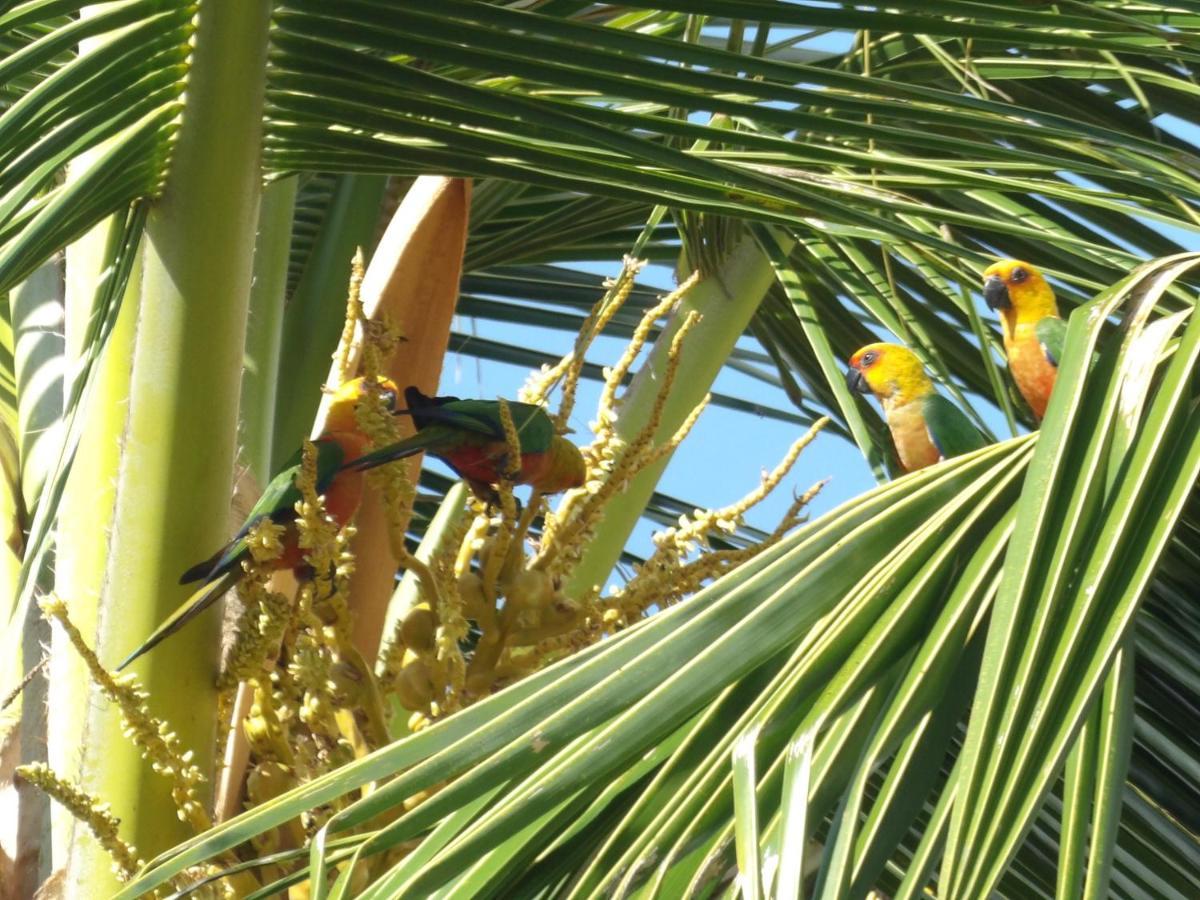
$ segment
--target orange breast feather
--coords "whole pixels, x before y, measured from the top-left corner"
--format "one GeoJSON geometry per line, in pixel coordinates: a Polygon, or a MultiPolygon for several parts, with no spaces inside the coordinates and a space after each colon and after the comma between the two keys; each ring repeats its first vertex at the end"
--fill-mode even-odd
{"type": "Polygon", "coordinates": [[[1010,370],[1017,387],[1039,420],[1044,416],[1057,373],[1057,368],[1049,361],[1032,325],[1019,326],[1011,341],[1005,341],[1010,370]]]}
{"type": "Polygon", "coordinates": [[[886,409],[887,420],[901,465],[909,473],[938,462],[942,456],[932,441],[918,400],[886,409]]]}

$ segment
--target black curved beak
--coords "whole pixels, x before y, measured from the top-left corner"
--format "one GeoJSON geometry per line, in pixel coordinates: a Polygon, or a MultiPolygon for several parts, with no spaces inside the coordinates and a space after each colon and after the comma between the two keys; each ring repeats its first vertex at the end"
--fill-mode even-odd
{"type": "Polygon", "coordinates": [[[871,390],[863,374],[858,369],[850,368],[846,374],[846,382],[848,387],[853,391],[865,394],[871,393],[871,390]]]}
{"type": "Polygon", "coordinates": [[[993,275],[985,279],[983,290],[984,299],[989,307],[994,310],[1010,309],[1012,304],[1006,284],[997,276],[993,275]]]}

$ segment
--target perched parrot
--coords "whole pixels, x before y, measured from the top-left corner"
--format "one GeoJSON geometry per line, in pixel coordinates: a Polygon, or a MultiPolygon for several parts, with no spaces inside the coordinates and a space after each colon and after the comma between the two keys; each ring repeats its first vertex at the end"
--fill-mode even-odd
{"type": "Polygon", "coordinates": [[[1014,260],[1003,260],[992,265],[984,271],[983,293],[988,306],[999,312],[1010,370],[1017,387],[1039,421],[1043,418],[1055,380],[1065,340],[1066,323],[1059,315],[1054,292],[1037,269],[1025,262],[1014,260]]]}
{"type": "MultiPolygon", "coordinates": [[[[302,495],[294,482],[302,466],[302,450],[297,450],[280,471],[273,477],[236,535],[213,555],[185,571],[179,580],[182,585],[200,581],[202,585],[186,600],[136,649],[117,667],[119,671],[190,621],[237,583],[244,574],[241,563],[250,554],[246,536],[256,524],[267,517],[278,524],[288,525],[298,517],[294,506],[302,495]]],[[[356,410],[365,393],[365,379],[357,378],[338,388],[328,412],[324,432],[313,443],[316,450],[317,491],[324,495],[327,513],[343,526],[356,514],[363,494],[363,470],[369,466],[350,468],[344,464],[361,459],[370,440],[357,429],[356,410]]],[[[289,527],[283,537],[284,551],[274,564],[279,569],[303,567],[304,561],[296,531],[289,527]]],[[[384,402],[392,412],[396,411],[398,388],[389,379],[379,378],[379,384],[384,402]]]]}
{"type": "Polygon", "coordinates": [[[987,441],[956,405],[936,392],[919,359],[905,346],[887,343],[873,343],[860,348],[850,359],[846,382],[851,389],[863,393],[873,393],[882,405],[900,462],[906,472],[912,472],[938,462],[983,447],[987,441]]]}
{"type": "MultiPolygon", "coordinates": [[[[465,400],[453,397],[428,397],[413,386],[405,390],[406,409],[398,412],[411,414],[417,431],[413,436],[364,455],[347,465],[349,470],[365,469],[424,451],[444,461],[462,477],[480,498],[491,501],[495,495],[491,486],[501,481],[508,466],[508,451],[497,401],[465,400]]],[[[579,449],[570,441],[556,434],[552,420],[540,406],[510,401],[508,405],[518,436],[521,453],[520,466],[513,480],[518,484],[526,484],[543,493],[553,493],[583,485],[586,475],[585,463],[579,449]]]]}

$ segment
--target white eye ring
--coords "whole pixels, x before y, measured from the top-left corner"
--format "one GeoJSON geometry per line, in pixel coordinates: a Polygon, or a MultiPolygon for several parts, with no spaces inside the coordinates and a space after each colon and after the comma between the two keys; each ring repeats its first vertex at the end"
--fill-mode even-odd
{"type": "Polygon", "coordinates": [[[1022,268],[1018,267],[1013,269],[1010,276],[1010,280],[1016,283],[1020,283],[1026,279],[1028,273],[1022,268]]]}

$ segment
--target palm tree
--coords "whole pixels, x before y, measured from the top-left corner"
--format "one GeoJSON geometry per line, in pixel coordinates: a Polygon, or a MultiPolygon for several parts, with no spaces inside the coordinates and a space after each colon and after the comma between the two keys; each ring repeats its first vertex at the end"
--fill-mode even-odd
{"type": "MultiPolygon", "coordinates": [[[[6,1],[0,7],[0,290],[6,290],[2,391],[9,522],[3,692],[51,650],[6,718],[6,763],[46,763],[65,786],[113,805],[122,838],[153,861],[119,890],[130,897],[196,872],[241,868],[239,886],[272,891],[309,877],[318,896],[608,896],[866,896],[1196,896],[1200,889],[1197,793],[1195,584],[1200,531],[1192,490],[1200,467],[1194,267],[1200,168],[1193,114],[1200,3],[988,4],[959,0],[871,5],[714,0],[650,7],[562,2],[235,0],[6,1]],[[53,592],[101,661],[118,659],[180,600],[175,576],[226,535],[236,447],[259,480],[304,437],[344,315],[341,299],[355,245],[371,246],[408,178],[433,175],[476,179],[464,257],[466,186],[415,218],[444,252],[419,258],[451,285],[463,261],[462,315],[576,330],[596,295],[580,261],[641,255],[702,276],[665,325],[615,427],[673,435],[726,367],[784,388],[793,406],[766,411],[801,425],[828,416],[827,430],[859,448],[881,485],[796,530],[687,598],[417,731],[268,799],[198,835],[176,816],[178,784],[150,770],[65,635],[41,621],[35,600],[53,592]],[[890,482],[882,425],[841,383],[842,360],[884,331],[909,344],[985,431],[1002,422],[1009,437],[975,454],[890,482]],[[996,332],[972,297],[981,267],[999,254],[1036,260],[1053,279],[1071,323],[1054,399],[1041,428],[1008,389],[996,332]],[[308,846],[270,843],[303,815],[312,831],[308,846]],[[674,365],[673,390],[658,409],[655,375],[674,365]],[[686,328],[692,352],[671,361],[672,339],[686,328]]],[[[201,775],[213,774],[218,711],[212,675],[218,624],[208,621],[138,669],[140,682],[201,775]]],[[[108,857],[66,811],[26,786],[5,798],[18,806],[31,888],[57,868],[74,888],[115,893],[108,857]]],[[[577,598],[608,579],[639,516],[675,518],[679,507],[653,492],[667,454],[610,501],[565,590],[577,598]]],[[[654,293],[637,288],[608,333],[629,338],[654,293]]],[[[462,352],[537,364],[529,348],[474,340],[462,352]]],[[[418,509],[411,537],[428,537],[450,514],[418,509]]],[[[403,256],[385,238],[370,264],[386,274],[403,256]]],[[[386,611],[393,567],[368,567],[386,611]]],[[[448,323],[452,292],[395,301],[431,303],[448,323]]],[[[445,324],[415,344],[445,346],[445,324]]]]}

